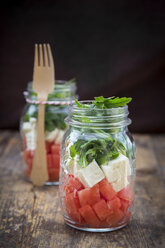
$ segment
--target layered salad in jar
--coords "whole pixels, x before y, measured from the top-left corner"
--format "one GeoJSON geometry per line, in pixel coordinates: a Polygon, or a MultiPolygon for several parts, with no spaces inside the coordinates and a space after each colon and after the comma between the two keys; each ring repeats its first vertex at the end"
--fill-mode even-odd
{"type": "Polygon", "coordinates": [[[131,100],[131,98],[116,98],[114,97],[106,98],[102,97],[96,97],[94,101],[90,103],[83,103],[76,101],[76,104],[71,113],[71,120],[67,122],[71,125],[66,134],[66,138],[62,146],[62,154],[60,184],[61,205],[66,223],[73,227],[84,230],[98,230],[105,231],[114,230],[127,224],[131,215],[134,199],[135,165],[135,146],[133,140],[128,131],[127,125],[131,122],[127,117],[128,113],[127,109],[127,105],[131,100]]]}
{"type": "MultiPolygon", "coordinates": [[[[73,97],[75,96],[75,79],[69,81],[65,81],[57,80],[55,86],[54,92],[50,93],[48,97],[48,103],[45,104],[45,145],[47,161],[47,166],[50,185],[52,181],[53,182],[58,183],[59,179],[60,161],[60,145],[64,134],[67,127],[67,125],[64,121],[68,114],[68,104],[73,101],[73,97]]],[[[28,86],[28,90],[26,98],[29,100],[27,105],[24,110],[21,120],[21,133],[23,140],[23,158],[26,164],[25,174],[29,179],[31,172],[33,163],[33,159],[36,146],[37,128],[38,104],[35,103],[36,93],[32,91],[32,86],[31,82],[28,86]]]]}

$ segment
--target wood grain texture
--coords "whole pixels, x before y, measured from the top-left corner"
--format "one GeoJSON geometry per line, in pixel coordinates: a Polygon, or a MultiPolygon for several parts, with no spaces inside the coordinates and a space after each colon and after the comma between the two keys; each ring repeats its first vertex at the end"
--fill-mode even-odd
{"type": "Polygon", "coordinates": [[[133,217],[129,225],[120,230],[109,233],[89,233],[76,230],[65,225],[60,210],[58,196],[58,186],[46,186],[39,189],[34,187],[27,181],[23,175],[23,163],[20,155],[21,143],[19,134],[6,131],[0,132],[0,248],[52,248],[56,247],[75,248],[112,248],[148,248],[152,247],[160,248],[164,247],[165,241],[165,148],[165,136],[158,135],[154,136],[144,135],[135,135],[135,140],[137,147],[137,170],[136,189],[135,208],[133,217]]]}

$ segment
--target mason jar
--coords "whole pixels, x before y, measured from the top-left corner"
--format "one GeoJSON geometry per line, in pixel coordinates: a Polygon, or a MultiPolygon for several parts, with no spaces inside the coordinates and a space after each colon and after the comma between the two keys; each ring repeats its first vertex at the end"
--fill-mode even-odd
{"type": "MultiPolygon", "coordinates": [[[[60,155],[59,151],[61,142],[65,131],[67,127],[67,125],[64,120],[68,114],[68,104],[72,103],[74,97],[76,97],[75,93],[76,91],[76,85],[74,80],[66,81],[56,80],[54,91],[48,95],[48,98],[46,102],[42,102],[45,106],[45,145],[47,161],[47,167],[49,179],[46,183],[48,185],[54,184],[58,184],[59,180],[60,159],[60,155]]],[[[22,153],[25,164],[25,173],[28,178],[30,178],[32,167],[34,154],[36,146],[37,128],[38,104],[41,104],[37,100],[37,95],[32,89],[32,83],[30,82],[27,87],[27,91],[24,92],[25,98],[27,103],[24,109],[21,117],[20,126],[20,130],[23,142],[23,151],[22,153]]]]}
{"type": "MultiPolygon", "coordinates": [[[[121,107],[110,109],[98,109],[78,107],[76,104],[72,104],[70,108],[69,115],[66,120],[68,128],[64,136],[61,147],[60,183],[60,198],[62,211],[65,222],[70,226],[84,231],[101,232],[112,231],[124,227],[129,221],[133,211],[135,176],[135,144],[131,135],[127,128],[131,121],[128,117],[128,106],[121,107]]],[[[92,101],[80,101],[80,104],[88,104],[89,107],[92,101]]]]}

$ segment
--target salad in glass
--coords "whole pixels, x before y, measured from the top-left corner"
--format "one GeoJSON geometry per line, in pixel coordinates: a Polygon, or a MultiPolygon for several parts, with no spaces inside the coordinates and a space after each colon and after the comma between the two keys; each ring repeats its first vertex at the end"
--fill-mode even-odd
{"type": "Polygon", "coordinates": [[[133,208],[134,196],[135,170],[135,145],[132,137],[128,130],[128,125],[132,122],[128,117],[128,108],[127,104],[131,101],[131,98],[121,97],[112,97],[106,98],[102,97],[95,97],[95,101],[84,101],[80,102],[76,101],[70,108],[69,115],[67,119],[68,128],[63,139],[61,149],[60,189],[60,196],[61,206],[65,222],[72,227],[82,230],[95,232],[110,231],[121,228],[129,222],[133,208]]]}
{"type": "MultiPolygon", "coordinates": [[[[60,155],[59,151],[61,142],[66,129],[67,129],[67,125],[64,120],[68,115],[68,104],[72,102],[75,96],[76,88],[76,83],[74,79],[67,81],[57,80],[53,92],[48,96],[48,100],[45,104],[45,145],[47,160],[47,166],[49,179],[46,183],[47,185],[52,184],[58,184],[59,179],[60,159],[60,155]]],[[[27,103],[23,111],[20,124],[20,129],[23,142],[23,158],[25,162],[26,166],[25,173],[28,178],[30,178],[30,174],[32,169],[33,159],[36,146],[37,128],[38,104],[37,100],[37,95],[32,89],[32,83],[28,84],[27,92],[25,92],[25,96],[27,103]]]]}

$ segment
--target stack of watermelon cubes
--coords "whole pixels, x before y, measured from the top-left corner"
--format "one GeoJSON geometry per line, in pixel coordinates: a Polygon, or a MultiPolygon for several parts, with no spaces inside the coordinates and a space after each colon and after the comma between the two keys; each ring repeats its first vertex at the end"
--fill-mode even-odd
{"type": "MultiPolygon", "coordinates": [[[[46,153],[47,161],[47,165],[49,180],[51,182],[60,180],[59,179],[60,161],[60,151],[59,153],[60,148],[60,144],[56,144],[53,142],[45,142],[46,153]]],[[[34,154],[34,150],[27,150],[26,143],[26,139],[25,141],[25,148],[23,152],[23,158],[27,166],[25,173],[29,178],[31,173],[33,160],[34,154]]]]}
{"type": "Polygon", "coordinates": [[[134,196],[131,192],[129,185],[128,185],[119,192],[115,192],[115,191],[109,182],[105,179],[96,184],[91,188],[85,188],[83,184],[73,175],[69,174],[67,178],[65,186],[64,185],[65,195],[64,199],[65,205],[65,209],[70,220],[72,224],[73,223],[80,227],[85,226],[92,228],[111,227],[116,227],[122,223],[125,224],[129,221],[130,217],[130,213],[129,208],[133,202],[134,196]]]}

